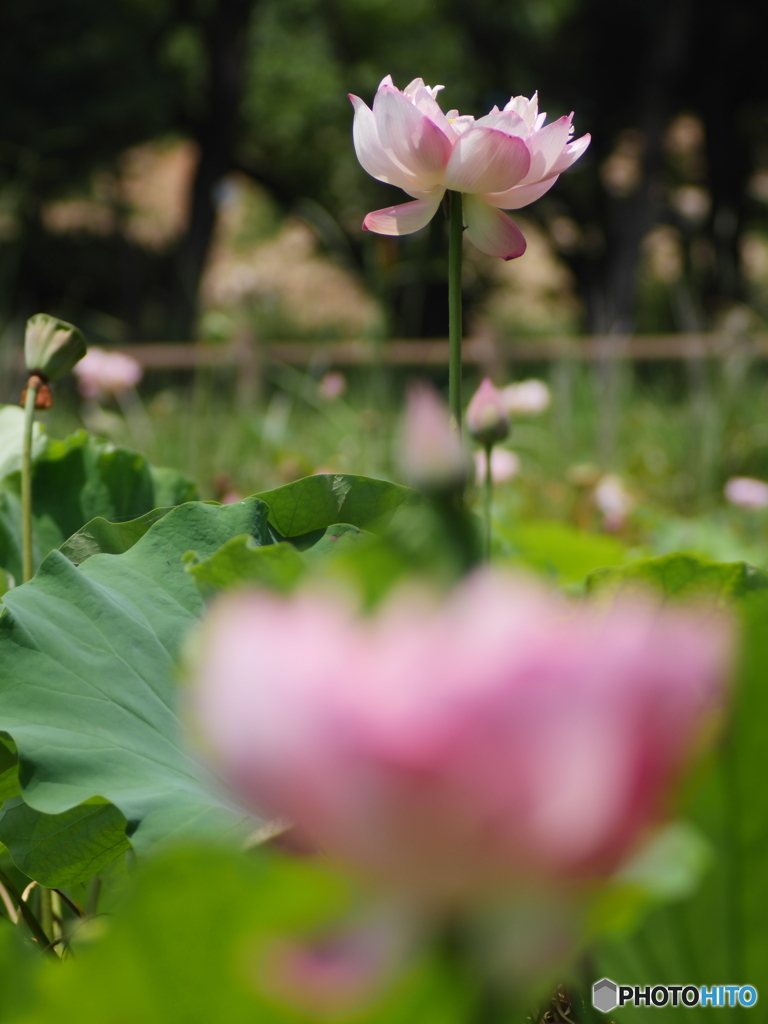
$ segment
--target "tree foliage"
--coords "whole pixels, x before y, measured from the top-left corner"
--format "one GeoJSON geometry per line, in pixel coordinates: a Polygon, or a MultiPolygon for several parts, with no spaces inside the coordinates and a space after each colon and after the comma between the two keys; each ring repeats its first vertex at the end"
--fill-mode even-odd
{"type": "MultiPolygon", "coordinates": [[[[636,324],[636,275],[640,242],[654,224],[669,223],[680,235],[685,263],[684,288],[695,296],[686,313],[672,313],[668,326],[699,327],[723,304],[746,296],[739,253],[745,229],[765,221],[764,206],[750,196],[747,183],[766,157],[758,126],[768,101],[749,0],[737,0],[715,14],[687,0],[634,0],[617,6],[605,0],[481,0],[468,6],[455,0],[123,0],[105,6],[93,0],[7,0],[0,12],[0,222],[7,253],[0,271],[0,303],[5,314],[25,313],[41,303],[80,319],[94,308],[118,317],[136,334],[189,336],[195,322],[198,285],[214,229],[221,182],[233,170],[243,171],[270,190],[284,209],[301,211],[336,255],[359,268],[376,263],[376,240],[361,240],[359,223],[366,210],[397,201],[391,188],[370,180],[356,162],[350,141],[349,91],[370,100],[381,77],[389,72],[401,86],[414,77],[445,84],[448,105],[480,114],[513,94],[540,91],[542,105],[553,117],[575,109],[578,132],[591,131],[594,141],[588,156],[529,212],[548,229],[576,275],[586,302],[586,327],[598,330],[628,330],[636,324]],[[114,169],[127,146],[172,135],[195,141],[199,156],[186,232],[159,255],[126,238],[119,223],[102,237],[53,236],[40,217],[46,201],[89,189],[97,169],[114,169]],[[704,128],[699,152],[687,160],[668,143],[669,127],[680,113],[692,114],[704,128]],[[703,190],[704,210],[698,219],[682,212],[674,196],[686,185],[703,190]],[[611,179],[616,160],[624,161],[625,180],[611,179]]],[[[431,264],[440,247],[439,222],[429,238],[401,241],[405,280],[395,281],[389,297],[402,314],[402,290],[419,287],[426,312],[407,325],[412,331],[440,332],[442,324],[429,316],[435,289],[431,264]]]]}

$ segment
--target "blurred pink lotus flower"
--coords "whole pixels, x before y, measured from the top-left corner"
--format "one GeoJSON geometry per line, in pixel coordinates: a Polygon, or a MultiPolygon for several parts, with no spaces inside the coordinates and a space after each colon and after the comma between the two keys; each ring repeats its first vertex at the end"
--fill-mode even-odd
{"type": "MultiPolygon", "coordinates": [[[[515,477],[520,471],[520,460],[516,453],[506,448],[494,447],[491,453],[491,474],[492,482],[496,484],[506,483],[515,477]]],[[[479,449],[474,454],[477,483],[482,484],[485,480],[487,459],[485,450],[479,449]]]]}
{"type": "Polygon", "coordinates": [[[353,135],[357,156],[364,169],[376,179],[398,186],[416,201],[368,213],[362,227],[386,235],[406,235],[425,226],[436,212],[447,189],[463,193],[466,233],[471,242],[488,255],[509,259],[522,256],[527,244],[519,228],[502,211],[522,208],[547,193],[560,175],[585,152],[591,136],[572,141],[572,114],[545,126],[546,114],[538,113],[538,98],[512,97],[501,112],[497,107],[480,119],[451,110],[445,115],[435,98],[443,86],[427,87],[419,77],[401,91],[395,87],[389,74],[381,81],[371,109],[357,96],[349,95],[355,109],[353,135]]]}
{"type": "Polygon", "coordinates": [[[494,385],[490,379],[486,377],[482,381],[467,407],[466,424],[468,431],[475,440],[483,444],[493,444],[507,437],[509,433],[509,417],[501,393],[494,385]]]}
{"type": "Polygon", "coordinates": [[[551,403],[551,393],[547,384],[543,381],[536,379],[530,379],[511,384],[502,389],[502,395],[507,411],[511,416],[526,415],[538,415],[546,411],[551,403]]]}
{"type": "Polygon", "coordinates": [[[118,352],[110,352],[95,346],[90,346],[85,357],[74,366],[73,371],[78,379],[78,389],[83,397],[96,400],[112,395],[116,395],[137,385],[142,378],[143,372],[139,363],[128,355],[118,352]]]}
{"type": "Polygon", "coordinates": [[[768,507],[768,483],[754,478],[742,477],[735,477],[728,480],[725,487],[725,495],[730,504],[750,510],[759,510],[768,507]]]}
{"type": "Polygon", "coordinates": [[[408,485],[426,491],[452,490],[464,486],[470,475],[471,461],[457,429],[452,425],[448,408],[432,386],[418,382],[409,388],[400,434],[398,458],[399,469],[408,485]]]}
{"type": "Polygon", "coordinates": [[[338,399],[344,395],[347,389],[347,381],[345,375],[338,371],[330,371],[322,377],[318,383],[318,393],[324,399],[331,401],[338,399]]]}
{"type": "Polygon", "coordinates": [[[466,580],[443,602],[414,589],[395,592],[383,610],[364,618],[335,592],[303,592],[286,599],[265,592],[227,597],[213,610],[202,635],[193,700],[199,720],[227,780],[254,811],[288,819],[329,853],[419,904],[433,907],[469,904],[501,888],[571,882],[612,871],[668,809],[668,797],[709,718],[721,706],[730,655],[731,621],[712,610],[671,608],[637,595],[620,597],[611,605],[574,604],[528,580],[486,571],[466,580]]]}
{"type": "Polygon", "coordinates": [[[626,522],[627,518],[635,507],[635,500],[628,490],[619,476],[615,474],[606,474],[598,480],[593,493],[593,501],[603,516],[603,526],[610,532],[617,532],[621,530],[626,522]]]}

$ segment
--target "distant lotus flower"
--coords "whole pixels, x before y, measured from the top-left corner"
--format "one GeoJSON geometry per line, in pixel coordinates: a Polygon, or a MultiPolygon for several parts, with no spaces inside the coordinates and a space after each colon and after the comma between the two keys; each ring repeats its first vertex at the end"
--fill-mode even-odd
{"type": "Polygon", "coordinates": [[[321,397],[329,401],[338,399],[343,396],[347,388],[347,381],[345,376],[341,373],[337,371],[329,371],[320,380],[318,384],[318,391],[321,397]]]}
{"type": "Polygon", "coordinates": [[[73,368],[78,380],[78,389],[83,397],[96,400],[112,395],[116,395],[136,386],[144,374],[140,365],[134,358],[122,353],[108,351],[92,345],[84,357],[73,368]]]}
{"type": "Polygon", "coordinates": [[[572,114],[545,126],[546,114],[539,114],[537,93],[530,100],[522,96],[512,97],[501,112],[496,105],[490,113],[477,120],[454,109],[444,114],[435,98],[443,86],[427,87],[421,78],[415,79],[401,92],[387,75],[379,86],[371,109],[357,96],[349,95],[355,109],[353,136],[357,156],[364,169],[375,178],[405,190],[416,201],[368,213],[362,227],[386,235],[405,235],[424,227],[437,212],[446,190],[463,193],[466,234],[470,241],[488,255],[511,259],[522,255],[527,245],[521,231],[501,210],[520,209],[542,196],[588,147],[590,135],[572,141],[572,114]]]}
{"type": "Polygon", "coordinates": [[[471,436],[481,444],[492,445],[506,438],[509,433],[509,417],[501,393],[488,378],[484,378],[469,404],[466,414],[466,426],[471,436]]]}
{"type": "Polygon", "coordinates": [[[752,510],[759,510],[768,507],[768,483],[753,478],[743,477],[735,477],[728,480],[725,487],[725,496],[730,503],[741,508],[752,510]]]}
{"type": "Polygon", "coordinates": [[[502,389],[502,396],[508,412],[511,416],[526,415],[537,415],[546,411],[551,403],[551,393],[547,383],[537,379],[530,379],[509,385],[502,389]]]}
{"type": "MultiPolygon", "coordinates": [[[[491,476],[493,484],[499,484],[507,482],[514,478],[520,471],[520,460],[516,453],[506,448],[496,446],[491,451],[491,476]]],[[[486,469],[486,453],[484,449],[479,449],[474,454],[477,481],[480,485],[485,481],[486,469]]]]}
{"type": "Polygon", "coordinates": [[[635,506],[635,500],[626,488],[620,477],[615,474],[606,474],[597,482],[593,495],[594,503],[603,515],[604,526],[609,531],[616,532],[622,528],[628,516],[635,506]]]}
{"type": "Polygon", "coordinates": [[[668,809],[668,798],[710,715],[721,706],[730,655],[730,623],[711,609],[679,609],[637,595],[620,597],[611,605],[573,604],[529,581],[488,571],[466,580],[442,604],[410,589],[396,593],[378,614],[362,617],[334,592],[303,592],[284,599],[268,593],[230,595],[214,608],[202,634],[193,700],[200,724],[227,780],[256,812],[290,820],[330,854],[419,903],[431,906],[465,905],[506,887],[562,884],[612,871],[668,809]]]}
{"type": "Polygon", "coordinates": [[[430,385],[416,384],[408,391],[400,436],[398,459],[399,467],[406,482],[411,486],[426,492],[458,489],[464,485],[470,476],[471,461],[458,433],[452,424],[448,410],[435,390],[430,385]]]}

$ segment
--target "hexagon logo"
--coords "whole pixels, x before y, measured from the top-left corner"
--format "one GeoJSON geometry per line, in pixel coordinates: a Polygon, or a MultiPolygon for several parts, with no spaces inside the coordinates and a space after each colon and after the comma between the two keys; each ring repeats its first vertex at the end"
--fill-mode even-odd
{"type": "Polygon", "coordinates": [[[616,984],[609,979],[603,978],[593,984],[592,1002],[594,1007],[602,1012],[606,1013],[614,1009],[618,1004],[618,997],[617,999],[618,988],[616,984]]]}

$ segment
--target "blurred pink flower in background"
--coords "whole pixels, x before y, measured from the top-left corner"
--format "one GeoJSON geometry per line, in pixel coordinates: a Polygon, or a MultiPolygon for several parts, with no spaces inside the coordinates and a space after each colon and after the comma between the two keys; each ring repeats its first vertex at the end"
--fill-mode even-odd
{"type": "Polygon", "coordinates": [[[347,389],[347,380],[343,373],[336,371],[329,371],[322,377],[318,383],[318,393],[322,398],[330,401],[335,400],[343,396],[347,389]]]}
{"type": "Polygon", "coordinates": [[[426,906],[461,904],[514,884],[563,882],[612,871],[668,809],[668,797],[708,718],[722,703],[730,653],[730,621],[711,610],[671,608],[638,596],[618,598],[613,605],[574,604],[528,580],[487,571],[465,581],[443,602],[413,589],[396,592],[376,615],[363,618],[334,592],[304,592],[287,599],[264,593],[226,597],[212,612],[202,637],[194,698],[196,715],[227,780],[255,812],[289,819],[330,854],[426,906]]]}
{"type": "Polygon", "coordinates": [[[536,379],[529,379],[508,385],[502,389],[502,395],[508,414],[512,416],[525,415],[538,415],[546,411],[551,403],[551,393],[547,384],[543,381],[536,379]]]}
{"type": "Polygon", "coordinates": [[[738,507],[751,510],[759,510],[768,507],[768,483],[754,478],[742,477],[735,477],[728,480],[725,486],[725,496],[729,503],[738,507]]]}
{"type": "Polygon", "coordinates": [[[124,353],[107,351],[96,346],[91,346],[82,360],[75,365],[73,370],[78,380],[78,390],[83,397],[95,400],[118,394],[136,386],[142,378],[143,372],[139,362],[124,353]]]}
{"type": "Polygon", "coordinates": [[[437,212],[446,190],[463,193],[466,234],[470,241],[488,255],[511,259],[522,255],[527,244],[519,228],[502,211],[522,208],[547,193],[560,175],[582,155],[591,141],[588,134],[572,142],[572,114],[544,126],[546,114],[538,114],[538,98],[512,97],[501,112],[497,107],[480,119],[451,110],[445,115],[435,98],[443,86],[427,87],[419,77],[401,91],[395,87],[389,74],[381,81],[371,109],[357,96],[349,95],[355,109],[353,135],[357,157],[364,169],[376,179],[400,187],[416,201],[368,213],[363,224],[364,229],[387,235],[409,234],[425,226],[437,212]]]}
{"type": "MultiPolygon", "coordinates": [[[[508,449],[496,446],[492,449],[491,458],[491,476],[493,483],[498,484],[508,482],[519,473],[520,461],[516,453],[508,449]]],[[[486,453],[484,449],[479,449],[473,454],[476,468],[476,479],[479,484],[484,483],[486,471],[486,453]]]]}
{"type": "Polygon", "coordinates": [[[602,514],[604,528],[610,532],[617,532],[622,529],[635,506],[635,500],[628,490],[619,476],[615,474],[606,474],[599,479],[595,486],[593,497],[594,504],[602,514]]]}
{"type": "Polygon", "coordinates": [[[458,432],[452,424],[448,409],[439,395],[431,385],[418,383],[409,387],[399,437],[398,466],[406,483],[410,486],[428,491],[460,488],[470,477],[471,460],[458,432]]]}

